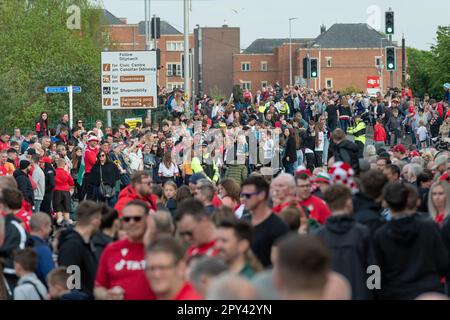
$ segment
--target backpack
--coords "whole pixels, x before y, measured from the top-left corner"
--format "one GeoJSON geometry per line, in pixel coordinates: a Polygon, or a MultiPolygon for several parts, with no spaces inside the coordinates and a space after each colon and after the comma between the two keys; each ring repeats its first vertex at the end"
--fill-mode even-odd
{"type": "Polygon", "coordinates": [[[166,109],[170,112],[172,112],[172,108],[171,104],[174,98],[174,94],[171,94],[167,100],[166,105],[166,109]]]}

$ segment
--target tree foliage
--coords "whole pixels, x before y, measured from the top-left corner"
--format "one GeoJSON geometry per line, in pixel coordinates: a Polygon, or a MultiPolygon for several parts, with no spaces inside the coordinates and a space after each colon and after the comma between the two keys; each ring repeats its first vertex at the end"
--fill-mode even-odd
{"type": "Polygon", "coordinates": [[[31,127],[42,111],[47,111],[51,121],[55,121],[63,114],[68,112],[68,94],[58,94],[46,95],[43,90],[45,86],[72,85],[82,86],[82,94],[74,94],[74,117],[101,116],[99,87],[100,53],[107,45],[102,28],[102,12],[93,0],[13,0],[5,2],[0,13],[0,54],[2,62],[0,66],[0,126],[10,128],[14,126],[31,127]],[[72,4],[80,7],[81,30],[72,30],[67,27],[67,22],[71,15],[67,10],[72,4]]]}
{"type": "Polygon", "coordinates": [[[436,43],[432,45],[429,51],[418,50],[409,47],[407,52],[408,60],[408,73],[409,77],[408,84],[412,88],[414,95],[422,97],[427,92],[432,98],[441,99],[444,93],[443,84],[450,81],[450,26],[439,26],[436,35],[436,43]]]}

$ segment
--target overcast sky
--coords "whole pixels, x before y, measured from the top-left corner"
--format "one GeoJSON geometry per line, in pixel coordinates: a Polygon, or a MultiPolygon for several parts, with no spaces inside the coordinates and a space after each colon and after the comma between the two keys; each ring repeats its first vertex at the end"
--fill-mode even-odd
{"type": "MultiPolygon", "coordinates": [[[[292,37],[305,38],[313,38],[317,36],[320,30],[320,25],[325,24],[328,28],[335,23],[368,23],[375,26],[379,24],[384,31],[384,13],[390,6],[395,12],[395,23],[396,33],[393,39],[400,41],[403,33],[409,46],[421,49],[429,49],[431,43],[433,43],[438,25],[449,25],[448,14],[450,6],[446,0],[346,0],[342,1],[330,0],[312,1],[293,0],[192,0],[192,8],[190,20],[190,31],[194,30],[196,23],[201,26],[216,27],[225,23],[232,27],[241,27],[241,49],[246,48],[255,38],[289,38],[289,17],[299,17],[297,21],[292,21],[292,37]]],[[[151,0],[151,15],[155,14],[170,23],[183,33],[183,0],[151,0]]],[[[105,8],[118,17],[127,17],[129,23],[136,23],[144,19],[144,0],[102,0],[105,8]]]]}

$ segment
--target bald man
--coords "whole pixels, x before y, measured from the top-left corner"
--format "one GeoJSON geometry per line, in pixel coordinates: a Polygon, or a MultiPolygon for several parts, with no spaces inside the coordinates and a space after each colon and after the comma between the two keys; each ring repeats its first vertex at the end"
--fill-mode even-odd
{"type": "Polygon", "coordinates": [[[258,300],[259,298],[256,289],[251,282],[240,276],[228,273],[226,273],[217,277],[212,283],[209,289],[209,292],[207,296],[207,300],[258,300]]]}
{"type": "Polygon", "coordinates": [[[44,283],[46,283],[47,274],[55,268],[53,259],[52,252],[48,243],[48,239],[50,234],[52,230],[52,223],[50,218],[48,214],[39,212],[31,216],[29,224],[30,224],[30,233],[33,244],[33,247],[38,257],[38,262],[37,267],[35,272],[38,278],[44,283]]]}
{"type": "Polygon", "coordinates": [[[281,212],[282,209],[291,201],[295,201],[295,195],[296,185],[294,177],[290,174],[282,173],[273,180],[272,181],[270,187],[270,195],[273,202],[273,211],[277,213],[281,212]]]}

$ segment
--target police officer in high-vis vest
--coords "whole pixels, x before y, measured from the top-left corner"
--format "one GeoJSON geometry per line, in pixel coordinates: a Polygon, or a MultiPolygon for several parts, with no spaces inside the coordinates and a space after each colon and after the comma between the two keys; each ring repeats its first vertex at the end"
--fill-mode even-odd
{"type": "Polygon", "coordinates": [[[211,156],[208,152],[208,144],[203,142],[202,146],[202,150],[203,158],[201,162],[198,156],[192,157],[191,164],[191,168],[194,174],[197,173],[204,173],[208,180],[214,183],[218,183],[220,176],[219,169],[215,160],[211,156]]]}
{"type": "Polygon", "coordinates": [[[356,115],[355,118],[355,126],[353,127],[348,128],[347,132],[355,137],[354,139],[355,143],[358,147],[359,152],[358,153],[358,158],[363,158],[364,148],[366,141],[366,126],[365,122],[361,119],[361,115],[356,115]]]}

